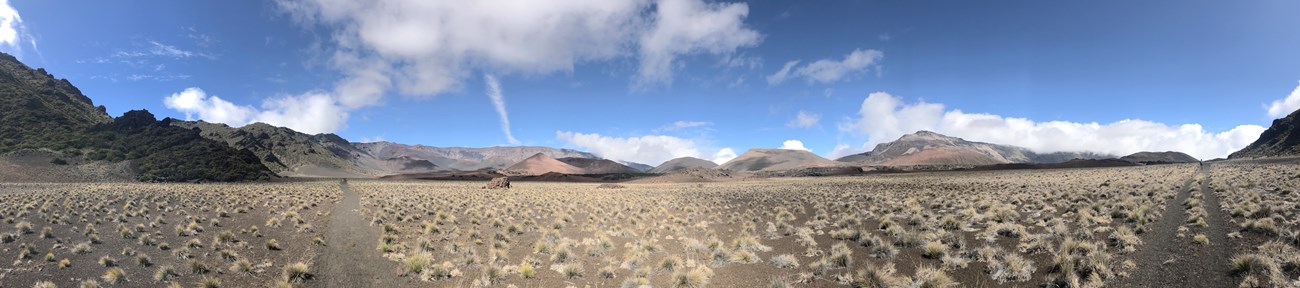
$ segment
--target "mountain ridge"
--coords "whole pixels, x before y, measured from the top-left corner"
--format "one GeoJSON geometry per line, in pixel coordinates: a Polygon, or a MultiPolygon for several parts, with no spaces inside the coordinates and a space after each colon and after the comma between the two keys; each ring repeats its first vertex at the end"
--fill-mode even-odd
{"type": "Polygon", "coordinates": [[[847,156],[839,158],[853,161],[841,161],[861,165],[905,166],[912,165],[959,165],[972,166],[1014,163],[1058,163],[1076,159],[1091,159],[1114,158],[1114,156],[1085,152],[1067,152],[1039,153],[1017,146],[970,141],[925,130],[915,132],[901,136],[897,140],[878,144],[872,151],[847,156]]]}
{"type": "Polygon", "coordinates": [[[1245,147],[1229,155],[1229,159],[1261,157],[1291,156],[1300,155],[1300,122],[1300,109],[1286,116],[1273,121],[1269,128],[1264,131],[1257,140],[1245,147]]]}

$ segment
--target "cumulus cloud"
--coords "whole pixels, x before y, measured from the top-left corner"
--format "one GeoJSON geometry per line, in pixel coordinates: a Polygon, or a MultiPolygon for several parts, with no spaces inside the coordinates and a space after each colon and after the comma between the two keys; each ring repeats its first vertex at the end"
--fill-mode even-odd
{"type": "Polygon", "coordinates": [[[164,98],[165,107],[179,111],[185,114],[186,120],[194,120],[193,116],[197,114],[199,119],[210,122],[228,124],[234,126],[241,126],[246,124],[257,112],[251,107],[235,105],[215,95],[208,96],[201,88],[192,87],[164,98]]]}
{"type": "Polygon", "coordinates": [[[947,110],[943,104],[926,102],[904,103],[902,99],[884,92],[877,92],[869,95],[863,102],[856,119],[851,118],[840,125],[841,130],[869,136],[869,140],[863,147],[894,140],[902,135],[920,130],[927,130],[970,140],[1025,147],[1038,152],[1087,151],[1121,156],[1142,151],[1180,151],[1202,159],[1224,157],[1256,140],[1266,128],[1255,125],[1241,125],[1227,131],[1216,133],[1207,131],[1198,124],[1169,125],[1145,120],[1129,119],[1106,124],[1058,121],[1038,122],[1028,119],[978,113],[966,113],[957,109],[947,110]]]}
{"type": "Polygon", "coordinates": [[[723,164],[737,157],[737,153],[731,148],[723,148],[718,151],[711,156],[713,156],[711,160],[717,164],[723,164]]]}
{"type": "Polygon", "coordinates": [[[1281,118],[1290,114],[1300,108],[1300,86],[1297,86],[1286,98],[1274,101],[1268,108],[1268,116],[1275,118],[1281,118]]]}
{"type": "Polygon", "coordinates": [[[557,139],[564,141],[571,145],[580,147],[603,158],[615,160],[657,165],[672,159],[682,157],[693,157],[705,159],[730,159],[735,157],[735,151],[728,148],[723,148],[714,153],[706,154],[700,144],[694,140],[662,135],[650,135],[634,137],[611,137],[593,133],[589,134],[564,131],[556,131],[557,139]]]}
{"type": "Polygon", "coordinates": [[[758,32],[746,28],[743,22],[749,13],[747,3],[706,3],[700,0],[660,0],[656,5],[653,28],[641,36],[640,43],[641,66],[637,84],[670,83],[674,59],[681,55],[702,52],[714,54],[732,53],[739,48],[757,45],[761,38],[758,32]]]}
{"type": "Polygon", "coordinates": [[[337,103],[329,94],[315,92],[298,95],[288,95],[266,99],[262,104],[260,109],[234,104],[215,95],[209,95],[200,88],[192,87],[166,97],[163,101],[165,106],[186,114],[187,120],[194,120],[195,115],[200,120],[216,123],[222,123],[236,127],[255,122],[264,122],[272,125],[288,127],[301,132],[313,134],[334,132],[342,128],[348,117],[348,111],[337,103]]]}
{"type": "Polygon", "coordinates": [[[510,123],[506,108],[506,104],[498,81],[493,75],[484,75],[485,80],[487,87],[487,94],[491,100],[500,119],[502,131],[507,138],[509,143],[513,145],[519,145],[520,141],[513,137],[510,127],[510,123]]]}
{"type": "Polygon", "coordinates": [[[498,74],[544,74],[559,71],[571,71],[577,64],[637,55],[642,64],[637,77],[639,84],[670,81],[674,58],[688,54],[728,54],[739,48],[755,45],[761,39],[758,33],[742,23],[749,11],[745,3],[710,4],[700,0],[637,0],[627,1],[581,0],[530,2],[495,0],[486,1],[422,0],[362,1],[312,0],[276,0],[276,6],[306,26],[320,25],[334,30],[335,66],[346,74],[343,83],[362,78],[373,87],[386,88],[388,82],[405,95],[434,95],[457,89],[465,77],[476,70],[498,74]]]}
{"type": "Polygon", "coordinates": [[[298,131],[311,134],[322,133],[332,133],[343,128],[349,116],[349,110],[342,106],[329,94],[317,91],[302,94],[277,97],[264,100],[262,104],[262,110],[253,118],[252,122],[262,122],[277,126],[288,127],[298,131]]]}
{"type": "MultiPolygon", "coordinates": [[[[731,57],[737,49],[757,45],[762,36],[742,23],[748,15],[748,5],[744,3],[707,3],[703,0],[641,0],[619,1],[595,0],[529,1],[488,0],[484,1],[426,0],[352,1],[321,0],[275,0],[276,7],[300,24],[312,28],[321,27],[331,31],[331,41],[324,49],[330,66],[343,74],[328,94],[346,111],[382,103],[384,95],[392,91],[408,96],[427,97],[458,90],[466,78],[478,72],[497,75],[521,74],[542,75],[557,72],[571,72],[578,64],[634,58],[642,64],[632,81],[638,87],[671,82],[673,69],[682,65],[675,60],[684,55],[708,54],[731,57]]],[[[182,55],[183,50],[175,51],[164,49],[159,51],[182,55]]]]}
{"type": "Polygon", "coordinates": [[[823,59],[798,67],[798,60],[788,62],[774,74],[767,77],[768,83],[773,86],[792,78],[802,78],[809,83],[830,83],[837,82],[856,73],[866,71],[873,67],[879,68],[878,62],[884,57],[883,51],[856,49],[840,60],[823,59]]]}
{"type": "Polygon", "coordinates": [[[820,114],[813,113],[802,110],[800,110],[797,114],[794,119],[787,123],[787,127],[802,128],[809,128],[815,126],[820,122],[821,118],[820,114]]]}
{"type": "Polygon", "coordinates": [[[797,150],[810,151],[810,149],[806,148],[802,142],[798,140],[787,140],[783,142],[783,145],[779,149],[797,150]]]}

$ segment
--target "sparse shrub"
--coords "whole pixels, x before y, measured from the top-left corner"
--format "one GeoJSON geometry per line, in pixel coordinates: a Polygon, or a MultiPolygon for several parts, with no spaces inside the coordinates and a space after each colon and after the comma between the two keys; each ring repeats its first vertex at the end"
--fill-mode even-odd
{"type": "Polygon", "coordinates": [[[233,262],[229,270],[233,272],[238,273],[249,275],[253,275],[252,264],[246,259],[240,259],[234,262],[233,262]]]}
{"type": "Polygon", "coordinates": [[[571,263],[562,265],[560,269],[562,273],[566,279],[577,279],[584,277],[585,271],[581,263],[571,263]]]}
{"type": "Polygon", "coordinates": [[[932,267],[924,266],[917,269],[908,287],[920,287],[935,288],[954,287],[959,284],[944,272],[942,270],[932,267]]]}
{"type": "Polygon", "coordinates": [[[213,277],[206,276],[199,282],[199,286],[203,288],[217,288],[221,286],[221,282],[220,279],[213,277]]]}
{"type": "Polygon", "coordinates": [[[287,265],[283,268],[282,275],[283,280],[293,283],[301,283],[311,278],[310,271],[308,265],[302,262],[295,262],[287,265]]]}
{"type": "Polygon", "coordinates": [[[99,258],[98,263],[104,266],[105,267],[115,267],[117,262],[114,258],[107,256],[103,256],[99,258]]]}
{"type": "Polygon", "coordinates": [[[757,254],[748,250],[738,250],[733,252],[731,258],[731,262],[738,263],[748,264],[757,263],[762,261],[757,254]]]}
{"type": "Polygon", "coordinates": [[[672,287],[681,288],[698,288],[705,287],[708,285],[713,272],[707,268],[701,266],[690,271],[684,271],[676,273],[672,277],[672,287]]]}
{"type": "Polygon", "coordinates": [[[774,257],[770,259],[771,264],[776,267],[789,269],[792,268],[799,268],[799,263],[797,259],[794,255],[788,254],[783,254],[774,257]]]}
{"type": "Polygon", "coordinates": [[[1243,231],[1253,232],[1265,235],[1272,236],[1278,235],[1279,229],[1272,218],[1262,218],[1264,219],[1248,220],[1242,224],[1243,231]]]}
{"type": "Polygon", "coordinates": [[[946,255],[948,250],[948,246],[941,243],[937,241],[930,241],[922,247],[922,256],[926,258],[933,259],[937,259],[942,257],[946,255]]]}
{"type": "Polygon", "coordinates": [[[445,261],[440,264],[432,265],[424,270],[421,275],[422,279],[437,280],[444,280],[452,278],[453,276],[454,267],[452,263],[448,261],[445,261]]]}
{"type": "Polygon", "coordinates": [[[661,260],[659,267],[660,270],[671,272],[673,271],[682,265],[682,260],[679,258],[674,256],[672,257],[666,257],[661,260]]]}
{"type": "Polygon", "coordinates": [[[504,273],[501,268],[495,265],[486,265],[483,269],[481,278],[480,278],[483,283],[489,285],[495,285],[504,281],[505,277],[504,273]]]}
{"type": "Polygon", "coordinates": [[[201,261],[196,259],[194,260],[190,260],[188,263],[191,273],[198,275],[205,274],[210,271],[207,265],[201,261]]]}
{"type": "Polygon", "coordinates": [[[1285,275],[1282,271],[1280,266],[1274,259],[1260,254],[1252,253],[1248,254],[1238,254],[1231,259],[1234,274],[1248,278],[1262,278],[1272,285],[1256,285],[1259,286],[1285,286],[1288,282],[1285,275]]]}
{"type": "Polygon", "coordinates": [[[1203,245],[1209,245],[1210,241],[1206,235],[1202,234],[1198,234],[1193,237],[1193,241],[1198,244],[1203,245]]]}
{"type": "Polygon", "coordinates": [[[1024,258],[1013,252],[1004,252],[995,256],[988,260],[987,271],[993,279],[1004,284],[1008,282],[1020,282],[1029,280],[1036,268],[1033,262],[1024,258]]]}
{"type": "Polygon", "coordinates": [[[179,275],[171,265],[163,265],[157,269],[153,275],[153,279],[158,282],[168,281],[178,276],[179,275]]]}
{"type": "Polygon", "coordinates": [[[116,284],[127,281],[125,271],[118,267],[112,267],[107,270],[101,277],[104,281],[110,284],[116,284]]]}
{"type": "Polygon", "coordinates": [[[418,253],[406,257],[403,261],[403,264],[407,272],[416,275],[420,274],[430,265],[432,256],[428,253],[418,253]]]}
{"type": "Polygon", "coordinates": [[[520,264],[518,269],[521,277],[525,279],[531,279],[536,277],[536,272],[534,267],[530,264],[525,262],[520,264]]]}

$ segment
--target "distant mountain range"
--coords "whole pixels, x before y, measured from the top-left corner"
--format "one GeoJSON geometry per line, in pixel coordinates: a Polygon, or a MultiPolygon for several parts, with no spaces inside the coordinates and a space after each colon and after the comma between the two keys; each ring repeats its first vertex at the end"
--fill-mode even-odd
{"type": "Polygon", "coordinates": [[[669,160],[650,170],[647,172],[659,174],[670,173],[683,170],[696,168],[703,169],[714,169],[719,165],[715,162],[692,157],[682,157],[669,160]]]}
{"type": "Polygon", "coordinates": [[[751,149],[729,161],[720,165],[716,169],[738,172],[748,172],[761,171],[784,170],[806,168],[839,166],[839,164],[821,157],[808,151],[802,150],[778,149],[751,149]]]}
{"type": "Polygon", "coordinates": [[[1056,163],[1068,161],[1072,159],[1093,159],[1114,158],[1115,156],[1092,153],[1072,152],[1038,153],[1022,147],[969,141],[928,131],[919,131],[914,133],[901,136],[898,140],[879,144],[869,152],[841,157],[836,161],[861,165],[898,166],[927,165],[962,165],[971,166],[1016,163],[1056,163]]]}
{"type": "MultiPolygon", "coordinates": [[[[622,175],[688,173],[694,177],[743,174],[768,175],[816,175],[867,166],[922,166],[969,167],[1014,164],[1045,164],[1092,159],[1112,159],[1116,156],[1081,152],[1037,153],[1022,147],[969,141],[922,130],[876,146],[872,151],[829,160],[805,150],[752,149],[722,164],[693,157],[674,158],[655,167],[639,163],[607,160],[590,153],[567,149],[531,146],[471,148],[410,145],[389,142],[355,143],[333,134],[307,134],[258,122],[237,128],[215,123],[156,118],[146,110],[132,111],[113,119],[68,81],[55,78],[41,69],[32,69],[6,54],[0,56],[0,124],[0,178],[57,169],[59,165],[74,166],[76,172],[112,167],[129,167],[99,174],[128,175],[140,181],[236,181],[264,179],[271,175],[326,177],[376,177],[388,175],[419,175],[458,173],[465,175],[528,175],[577,174],[592,175],[613,174],[622,175]],[[42,169],[25,170],[34,165],[42,169]]],[[[1300,155],[1300,126],[1296,113],[1275,121],[1257,142],[1233,154],[1232,158],[1300,155]]],[[[1180,152],[1142,152],[1113,160],[1127,163],[1152,164],[1193,162],[1198,160],[1180,152]]],[[[1082,163],[1088,165],[1113,165],[1103,161],[1082,163]]],[[[46,179],[37,176],[27,175],[22,179],[46,179]]]]}
{"type": "Polygon", "coordinates": [[[357,148],[380,158],[408,157],[427,160],[447,170],[463,171],[490,170],[504,169],[537,154],[541,153],[553,158],[600,158],[594,154],[568,149],[534,146],[510,146],[479,148],[451,147],[436,147],[420,145],[408,145],[389,142],[376,142],[372,143],[351,143],[357,148]]]}

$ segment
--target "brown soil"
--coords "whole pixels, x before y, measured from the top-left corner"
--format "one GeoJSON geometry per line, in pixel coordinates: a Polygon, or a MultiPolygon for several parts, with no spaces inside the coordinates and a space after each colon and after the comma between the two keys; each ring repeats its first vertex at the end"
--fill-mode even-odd
{"type": "Polygon", "coordinates": [[[373,248],[379,242],[380,228],[370,226],[360,212],[360,197],[350,189],[347,183],[340,183],[339,187],[343,194],[343,199],[332,210],[325,239],[328,247],[323,256],[318,258],[317,265],[324,268],[320,278],[323,287],[395,287],[399,284],[412,284],[406,278],[398,278],[399,271],[395,263],[384,258],[373,248]]]}

